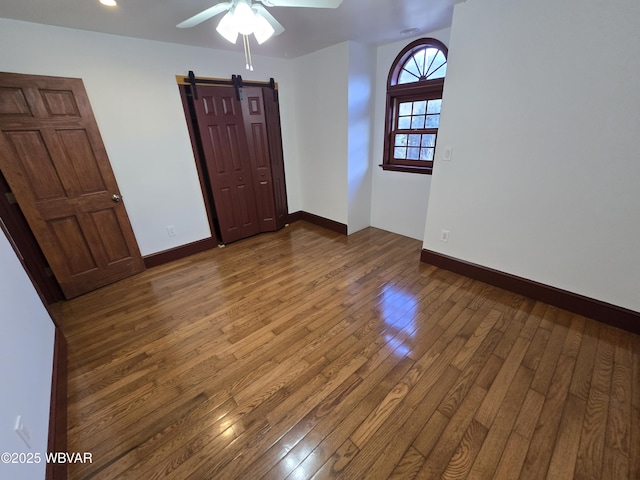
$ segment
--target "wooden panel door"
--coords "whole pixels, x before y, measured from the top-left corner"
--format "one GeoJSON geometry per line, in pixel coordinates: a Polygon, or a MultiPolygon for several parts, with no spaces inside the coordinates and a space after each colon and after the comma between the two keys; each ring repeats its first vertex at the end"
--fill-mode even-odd
{"type": "Polygon", "coordinates": [[[256,197],[256,206],[261,232],[277,230],[275,215],[275,208],[267,132],[267,128],[262,95],[262,89],[257,87],[243,88],[244,98],[242,102],[242,109],[250,161],[253,174],[253,184],[256,197]]]}
{"type": "Polygon", "coordinates": [[[264,109],[265,113],[271,170],[276,228],[280,230],[288,221],[288,207],[286,187],[282,141],[280,116],[277,90],[273,90],[269,88],[263,88],[264,109]]]}
{"type": "Polygon", "coordinates": [[[198,86],[198,99],[194,101],[199,131],[221,235],[222,242],[227,243],[260,233],[260,227],[256,209],[256,204],[241,105],[237,99],[233,88],[213,86],[198,86]]]}
{"type": "Polygon", "coordinates": [[[51,269],[25,217],[15,199],[12,191],[2,173],[0,171],[0,227],[4,229],[6,234],[21,260],[25,269],[31,278],[43,301],[47,304],[53,304],[65,298],[58,282],[55,278],[51,269]]]}
{"type": "Polygon", "coordinates": [[[144,270],[144,265],[123,203],[119,201],[119,191],[82,80],[76,79],[4,73],[0,73],[0,168],[13,192],[48,262],[66,297],[71,298],[144,270]]]}

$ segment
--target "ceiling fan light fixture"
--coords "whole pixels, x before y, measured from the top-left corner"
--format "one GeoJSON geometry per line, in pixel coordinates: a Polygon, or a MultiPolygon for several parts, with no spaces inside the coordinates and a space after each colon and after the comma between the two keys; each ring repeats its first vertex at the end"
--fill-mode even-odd
{"type": "Polygon", "coordinates": [[[281,34],[285,29],[264,6],[304,7],[311,8],[337,8],[344,0],[226,0],[218,3],[177,24],[176,28],[188,28],[193,27],[221,13],[226,12],[216,27],[217,32],[234,45],[237,41],[238,35],[242,34],[247,68],[253,70],[250,48],[249,35],[254,34],[258,44],[262,44],[272,36],[281,34]]]}
{"type": "Polygon", "coordinates": [[[234,9],[233,10],[233,18],[238,32],[243,35],[250,35],[256,29],[257,17],[249,4],[246,0],[239,0],[234,9]]]}
{"type": "Polygon", "coordinates": [[[227,40],[235,45],[239,33],[232,12],[227,12],[222,18],[216,27],[216,31],[227,40]]]}
{"type": "Polygon", "coordinates": [[[256,19],[254,32],[253,32],[258,44],[262,44],[272,36],[275,32],[274,27],[270,24],[268,20],[261,15],[255,14],[256,19]]]}

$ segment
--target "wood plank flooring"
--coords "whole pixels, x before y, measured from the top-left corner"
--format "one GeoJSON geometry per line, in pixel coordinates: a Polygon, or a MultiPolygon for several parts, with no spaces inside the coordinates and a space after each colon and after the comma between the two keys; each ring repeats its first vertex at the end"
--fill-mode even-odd
{"type": "Polygon", "coordinates": [[[421,242],[369,227],[347,238],[301,221],[278,232],[260,235],[159,267],[60,305],[56,313],[67,339],[69,352],[69,451],[92,452],[94,463],[70,465],[70,479],[434,479],[640,479],[640,337],[419,262],[421,242]]]}

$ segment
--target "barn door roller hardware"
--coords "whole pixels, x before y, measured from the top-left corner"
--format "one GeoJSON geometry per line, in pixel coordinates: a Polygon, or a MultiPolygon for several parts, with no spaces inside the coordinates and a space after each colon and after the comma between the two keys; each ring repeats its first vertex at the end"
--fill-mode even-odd
{"type": "Polygon", "coordinates": [[[244,81],[241,76],[233,74],[230,80],[223,79],[197,78],[193,71],[189,71],[188,76],[183,78],[183,81],[191,86],[191,88],[194,100],[198,100],[197,89],[197,85],[222,85],[233,86],[236,91],[236,97],[240,102],[242,99],[242,88],[247,86],[266,87],[273,89],[274,100],[277,100],[277,86],[275,81],[272,77],[268,82],[252,81],[244,81]]]}
{"type": "Polygon", "coordinates": [[[243,95],[242,88],[243,84],[242,77],[239,75],[234,75],[236,74],[232,75],[232,82],[236,91],[236,96],[239,102],[243,100],[243,95]]]}

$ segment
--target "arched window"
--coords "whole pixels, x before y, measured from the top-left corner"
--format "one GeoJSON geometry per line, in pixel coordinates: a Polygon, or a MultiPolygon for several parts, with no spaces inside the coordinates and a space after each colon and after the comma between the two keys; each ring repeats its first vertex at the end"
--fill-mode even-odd
{"type": "Polygon", "coordinates": [[[406,46],[395,59],[389,72],[387,87],[384,158],[382,166],[384,169],[431,174],[439,124],[443,88],[447,65],[447,47],[436,39],[424,38],[415,41],[406,46]]]}

